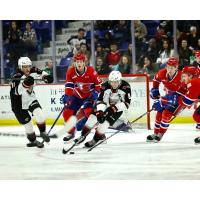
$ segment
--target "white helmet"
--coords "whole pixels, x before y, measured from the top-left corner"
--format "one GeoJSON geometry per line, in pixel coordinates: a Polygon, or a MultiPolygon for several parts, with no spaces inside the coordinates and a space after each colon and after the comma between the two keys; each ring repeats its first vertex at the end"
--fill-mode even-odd
{"type": "Polygon", "coordinates": [[[27,65],[32,66],[32,62],[31,61],[28,57],[20,57],[18,61],[18,66],[21,70],[22,68],[22,66],[27,65]]]}
{"type": "Polygon", "coordinates": [[[117,71],[112,71],[109,75],[108,79],[110,80],[108,81],[116,81],[121,82],[122,78],[122,76],[121,72],[117,71]]]}

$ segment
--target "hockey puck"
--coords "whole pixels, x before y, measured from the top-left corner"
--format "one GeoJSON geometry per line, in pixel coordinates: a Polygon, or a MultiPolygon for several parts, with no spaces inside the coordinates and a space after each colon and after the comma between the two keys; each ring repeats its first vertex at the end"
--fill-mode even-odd
{"type": "Polygon", "coordinates": [[[70,154],[74,154],[76,153],[71,151],[70,154]]]}

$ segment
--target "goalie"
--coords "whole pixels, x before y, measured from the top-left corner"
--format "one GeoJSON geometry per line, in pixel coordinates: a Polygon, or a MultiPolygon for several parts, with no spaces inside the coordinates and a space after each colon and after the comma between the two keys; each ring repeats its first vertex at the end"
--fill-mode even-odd
{"type": "Polygon", "coordinates": [[[109,74],[108,81],[103,84],[98,98],[97,103],[95,108],[91,114],[82,130],[81,135],[81,136],[74,141],[78,144],[79,144],[85,140],[87,136],[94,127],[98,123],[95,134],[92,140],[85,143],[85,146],[89,148],[90,147],[94,146],[97,142],[102,140],[106,138],[105,133],[109,126],[113,126],[115,123],[120,117],[127,108],[128,110],[131,100],[131,88],[129,84],[129,83],[124,80],[122,80],[122,76],[120,72],[118,71],[113,71],[109,74]]]}

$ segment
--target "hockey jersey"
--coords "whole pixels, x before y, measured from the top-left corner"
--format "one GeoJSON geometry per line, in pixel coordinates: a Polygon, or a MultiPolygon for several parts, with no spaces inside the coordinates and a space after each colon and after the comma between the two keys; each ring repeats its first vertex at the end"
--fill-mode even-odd
{"type": "MultiPolygon", "coordinates": [[[[10,92],[11,104],[12,109],[19,108],[24,109],[28,109],[31,104],[34,100],[37,100],[33,89],[33,87],[31,92],[23,85],[23,81],[26,77],[22,71],[17,72],[12,78],[14,80],[12,80],[10,92]]],[[[45,75],[49,75],[46,72],[42,71],[37,68],[33,67],[31,70],[29,75],[33,77],[34,78],[41,78],[45,75]]]]}
{"type": "Polygon", "coordinates": [[[192,79],[191,79],[187,85],[187,90],[185,96],[183,96],[182,100],[182,104],[186,106],[191,106],[194,102],[199,101],[200,101],[200,89],[199,91],[200,85],[200,78],[194,78],[192,79]]]}
{"type": "Polygon", "coordinates": [[[111,106],[109,105],[114,105],[117,107],[118,111],[119,112],[128,109],[131,101],[131,88],[129,83],[123,80],[122,80],[121,84],[119,88],[115,90],[112,89],[108,81],[103,84],[101,90],[100,94],[97,101],[97,110],[100,110],[105,111],[107,107],[111,106]]]}
{"type": "Polygon", "coordinates": [[[166,91],[166,94],[168,94],[172,92],[177,91],[181,84],[181,71],[179,70],[178,69],[172,78],[171,78],[167,75],[167,71],[166,69],[162,69],[154,76],[153,83],[153,88],[159,88],[160,83],[162,82],[164,86],[164,90],[166,91]]]}
{"type": "Polygon", "coordinates": [[[91,92],[95,90],[99,93],[102,81],[99,77],[97,73],[92,66],[87,66],[85,67],[85,71],[83,74],[79,74],[77,71],[75,66],[71,66],[73,67],[69,68],[66,74],[65,93],[65,94],[70,96],[73,94],[77,97],[81,99],[84,99],[90,96],[91,96],[91,92]]]}

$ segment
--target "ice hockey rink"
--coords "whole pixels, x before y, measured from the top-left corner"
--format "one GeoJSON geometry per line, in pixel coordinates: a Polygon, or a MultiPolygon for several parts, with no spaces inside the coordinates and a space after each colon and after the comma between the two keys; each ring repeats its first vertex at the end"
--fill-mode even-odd
{"type": "MultiPolygon", "coordinates": [[[[55,139],[51,139],[51,142],[42,149],[25,147],[27,140],[24,136],[23,126],[0,127],[0,179],[3,180],[196,180],[200,180],[200,145],[195,145],[193,141],[195,137],[200,135],[195,129],[195,124],[177,125],[172,125],[160,143],[146,143],[146,138],[147,134],[151,134],[152,130],[148,131],[144,129],[136,130],[129,133],[121,133],[117,134],[108,140],[107,144],[103,144],[89,152],[81,145],[74,148],[75,154],[69,154],[63,155],[62,150],[63,146],[62,137],[55,139]],[[18,136],[9,136],[17,133],[18,136]]],[[[54,130],[55,131],[61,128],[58,125],[54,130]]],[[[93,134],[90,134],[87,139],[92,138],[93,134]]]]}

